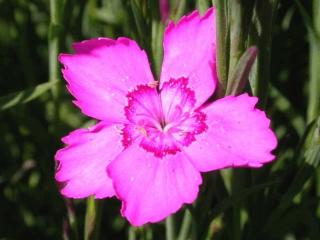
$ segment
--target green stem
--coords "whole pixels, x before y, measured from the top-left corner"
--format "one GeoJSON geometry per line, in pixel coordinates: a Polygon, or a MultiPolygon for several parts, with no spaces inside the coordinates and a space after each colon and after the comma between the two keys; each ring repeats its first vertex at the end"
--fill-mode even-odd
{"type": "Polygon", "coordinates": [[[92,196],[87,199],[87,209],[86,211],[85,222],[84,239],[87,240],[99,239],[100,226],[102,213],[103,201],[101,200],[95,200],[93,196],[92,196]]]}
{"type": "MultiPolygon", "coordinates": [[[[313,25],[315,34],[309,33],[310,39],[310,68],[309,66],[310,72],[309,94],[308,113],[307,118],[308,124],[320,117],[320,38],[319,40],[320,32],[320,0],[313,0],[313,25]]],[[[318,198],[320,195],[320,171],[318,167],[316,174],[317,186],[316,190],[318,198]]],[[[320,205],[317,210],[318,216],[320,212],[320,205]]]]}
{"type": "MultiPolygon", "coordinates": [[[[60,70],[58,60],[58,55],[60,51],[61,39],[63,30],[62,23],[62,19],[64,6],[64,2],[61,0],[50,0],[50,21],[48,41],[48,45],[49,77],[49,81],[54,82],[58,81],[60,78],[60,70]]],[[[57,84],[52,87],[52,93],[54,105],[53,131],[57,134],[59,126],[59,107],[60,105],[59,101],[61,93],[60,86],[61,85],[57,84]]]]}
{"type": "Polygon", "coordinates": [[[150,19],[151,12],[146,10],[147,8],[147,1],[131,0],[130,0],[130,4],[133,15],[134,20],[137,31],[138,41],[142,48],[146,50],[146,52],[150,55],[149,60],[151,61],[150,66],[152,71],[155,77],[157,74],[156,65],[154,61],[155,57],[153,54],[152,47],[152,22],[150,19]]]}
{"type": "MultiPolygon", "coordinates": [[[[310,41],[310,57],[309,70],[310,74],[309,93],[308,115],[307,116],[308,124],[314,120],[319,116],[320,112],[320,42],[319,38],[314,37],[310,31],[309,35],[310,41]]],[[[313,0],[313,30],[316,34],[316,36],[320,36],[320,0],[313,0]]]]}
{"type": "MultiPolygon", "coordinates": [[[[63,2],[60,0],[50,0],[50,24],[48,45],[49,51],[49,80],[52,81],[56,81],[60,79],[59,64],[57,59],[60,49],[60,47],[62,28],[61,20],[62,18],[63,2]]],[[[54,98],[58,98],[58,91],[57,87],[53,89],[53,94],[54,98]]]]}
{"type": "Polygon", "coordinates": [[[165,222],[166,228],[166,240],[174,240],[175,238],[175,224],[174,217],[172,214],[171,216],[167,217],[165,222]]]}
{"type": "Polygon", "coordinates": [[[207,0],[197,0],[196,3],[197,9],[199,10],[200,14],[204,14],[205,12],[208,8],[209,7],[208,4],[207,0]]]}
{"type": "Polygon", "coordinates": [[[226,95],[236,95],[241,93],[248,81],[250,72],[256,58],[258,50],[257,47],[253,46],[246,50],[239,60],[237,65],[233,72],[232,76],[229,78],[226,93],[226,95]]]}
{"type": "Polygon", "coordinates": [[[245,44],[244,37],[243,21],[244,17],[243,15],[244,13],[244,7],[241,0],[234,0],[230,2],[230,19],[229,23],[230,27],[230,50],[229,69],[228,76],[231,77],[236,68],[238,61],[243,53],[245,44]]]}
{"type": "MultiPolygon", "coordinates": [[[[68,2],[68,0],[65,1],[61,0],[50,0],[50,21],[48,39],[48,43],[49,81],[53,83],[60,80],[60,69],[58,61],[58,55],[61,49],[60,48],[62,39],[63,31],[63,14],[65,6],[68,2]]],[[[54,134],[59,134],[60,117],[59,116],[60,103],[61,93],[61,84],[54,84],[52,87],[53,108],[52,130],[54,134]]],[[[72,206],[72,200],[67,200],[67,210],[68,218],[73,238],[78,240],[78,233],[76,217],[75,213],[72,206]]]]}
{"type": "Polygon", "coordinates": [[[180,231],[178,236],[178,240],[183,240],[187,239],[190,231],[190,227],[192,222],[192,217],[190,211],[187,209],[186,208],[184,215],[180,231]]]}
{"type": "Polygon", "coordinates": [[[191,228],[191,240],[198,240],[198,225],[197,225],[198,223],[196,219],[195,212],[192,212],[191,210],[191,215],[192,215],[191,219],[192,223],[191,228]]]}
{"type": "Polygon", "coordinates": [[[152,54],[153,62],[152,60],[154,67],[154,71],[156,79],[159,79],[160,75],[162,59],[163,57],[162,46],[162,42],[163,36],[164,26],[161,22],[153,20],[152,23],[152,37],[151,41],[152,47],[152,54]]]}
{"type": "MultiPolygon", "coordinates": [[[[241,215],[240,217],[241,204],[237,203],[235,203],[232,209],[232,229],[231,233],[232,237],[231,239],[236,240],[240,240],[241,238],[241,215]]],[[[234,169],[232,173],[232,182],[231,189],[232,195],[239,195],[243,189],[244,187],[243,181],[245,172],[243,169],[234,169]]]]}
{"type": "Polygon", "coordinates": [[[78,229],[77,224],[77,220],[73,205],[73,201],[70,199],[66,199],[65,201],[67,209],[68,215],[68,220],[72,235],[72,238],[70,239],[79,239],[78,229]]]}
{"type": "Polygon", "coordinates": [[[213,0],[213,3],[216,7],[216,18],[217,40],[217,69],[219,82],[218,91],[218,97],[223,96],[226,88],[228,75],[227,51],[226,49],[227,43],[227,37],[228,33],[227,28],[227,22],[226,5],[226,1],[222,0],[213,0]]]}
{"type": "Polygon", "coordinates": [[[186,0],[179,0],[181,1],[177,1],[178,7],[177,5],[176,12],[174,15],[174,20],[176,21],[180,19],[183,15],[185,11],[186,7],[186,0]]]}
{"type": "Polygon", "coordinates": [[[130,0],[130,4],[132,11],[135,23],[137,30],[139,41],[143,49],[146,49],[148,53],[151,53],[151,46],[149,36],[151,37],[150,27],[151,27],[144,14],[143,9],[146,5],[142,1],[134,0],[130,0]]]}
{"type": "Polygon", "coordinates": [[[258,36],[256,40],[259,52],[257,59],[256,71],[253,84],[253,91],[254,95],[259,97],[259,103],[260,107],[264,108],[266,104],[268,93],[270,74],[270,61],[271,53],[272,33],[272,29],[273,19],[277,1],[275,0],[268,0],[264,1],[256,1],[255,12],[255,25],[258,36]]]}
{"type": "Polygon", "coordinates": [[[136,240],[136,232],[134,227],[133,226],[129,226],[128,233],[129,237],[128,235],[129,240],[136,240]]]}

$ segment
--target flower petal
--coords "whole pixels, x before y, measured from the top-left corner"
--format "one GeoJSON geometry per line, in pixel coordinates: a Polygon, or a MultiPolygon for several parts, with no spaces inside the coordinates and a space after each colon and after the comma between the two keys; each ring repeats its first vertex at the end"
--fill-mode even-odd
{"type": "Polygon", "coordinates": [[[258,99],[255,97],[249,97],[246,93],[237,97],[229,96],[214,102],[202,110],[207,116],[207,120],[208,130],[197,136],[197,140],[183,150],[189,155],[198,170],[203,172],[230,167],[246,166],[251,167],[260,167],[265,163],[272,161],[275,157],[270,153],[277,146],[277,140],[275,135],[269,127],[270,121],[263,111],[254,108],[258,99]]]}
{"type": "Polygon", "coordinates": [[[76,99],[75,104],[81,109],[84,114],[97,119],[115,122],[121,122],[125,121],[125,117],[123,109],[127,101],[126,95],[130,89],[134,88],[137,84],[146,84],[154,80],[153,79],[146,54],[138,46],[133,40],[122,38],[115,40],[104,38],[98,38],[77,43],[73,45],[75,52],[74,54],[61,54],[59,57],[60,62],[64,64],[63,74],[68,83],[68,88],[71,93],[76,99]]]}
{"type": "Polygon", "coordinates": [[[188,79],[182,78],[177,80],[173,79],[169,81],[164,83],[160,93],[162,104],[164,118],[167,123],[173,122],[182,117],[180,116],[193,110],[195,102],[195,96],[194,92],[187,87],[188,83],[188,79]]]}
{"type": "Polygon", "coordinates": [[[72,132],[61,140],[69,146],[59,150],[56,154],[55,159],[60,162],[55,175],[56,180],[60,182],[66,182],[65,186],[62,188],[61,193],[67,197],[76,198],[83,198],[94,194],[96,198],[112,197],[114,195],[114,191],[111,179],[107,176],[106,169],[107,166],[123,149],[121,142],[121,136],[119,132],[121,125],[108,125],[102,122],[89,129],[79,129],[72,132]]]}
{"type": "Polygon", "coordinates": [[[215,9],[211,7],[202,18],[196,10],[192,14],[185,16],[175,25],[174,23],[170,23],[165,31],[164,40],[164,57],[161,74],[161,85],[171,79],[178,79],[182,77],[189,79],[189,87],[195,92],[197,101],[196,105],[199,106],[209,98],[214,91],[217,82],[216,69],[216,59],[215,55],[216,47],[215,11],[215,9]]]}
{"type": "Polygon", "coordinates": [[[112,178],[117,195],[123,201],[122,210],[122,215],[126,217],[132,225],[139,226],[149,222],[155,222],[160,221],[169,215],[175,212],[181,207],[183,203],[192,203],[197,196],[198,191],[198,187],[201,183],[201,175],[192,165],[185,155],[181,152],[174,155],[169,154],[163,158],[156,157],[151,153],[147,152],[136,143],[130,146],[111,163],[108,167],[108,175],[112,178]]]}

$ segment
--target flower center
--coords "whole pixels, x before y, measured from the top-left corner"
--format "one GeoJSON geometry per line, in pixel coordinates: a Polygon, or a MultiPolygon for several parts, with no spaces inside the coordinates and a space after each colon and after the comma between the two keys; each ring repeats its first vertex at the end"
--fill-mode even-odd
{"type": "Polygon", "coordinates": [[[140,146],[147,151],[152,152],[158,157],[162,157],[168,154],[174,154],[180,151],[182,146],[187,146],[195,140],[195,135],[199,134],[206,130],[207,126],[205,122],[207,116],[199,110],[194,110],[195,101],[194,92],[187,87],[188,79],[183,78],[175,80],[171,80],[163,84],[160,93],[154,86],[140,85],[135,89],[127,94],[128,104],[125,108],[125,112],[129,123],[124,126],[123,133],[123,138],[122,142],[125,147],[129,146],[134,141],[140,141],[140,146]]]}

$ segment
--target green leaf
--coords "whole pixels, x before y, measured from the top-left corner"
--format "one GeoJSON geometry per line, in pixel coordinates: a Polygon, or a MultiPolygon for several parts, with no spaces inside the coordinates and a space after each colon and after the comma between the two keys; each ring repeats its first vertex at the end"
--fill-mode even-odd
{"type": "Polygon", "coordinates": [[[228,74],[229,53],[229,49],[227,49],[227,44],[229,37],[229,29],[227,15],[226,1],[220,0],[213,0],[213,5],[216,6],[216,16],[217,38],[217,70],[219,83],[218,86],[218,96],[224,96],[226,90],[228,74]]]}
{"type": "Polygon", "coordinates": [[[39,97],[50,89],[57,84],[57,81],[53,82],[48,82],[41,84],[37,85],[36,87],[30,88],[27,89],[19,92],[12,93],[8,95],[0,97],[0,111],[6,110],[6,109],[29,102],[39,97]]]}
{"type": "Polygon", "coordinates": [[[305,158],[306,163],[307,163],[315,168],[316,168],[319,166],[320,162],[320,118],[319,116],[312,132],[310,137],[311,139],[310,143],[306,150],[305,155],[304,154],[305,158]]]}
{"type": "Polygon", "coordinates": [[[296,0],[294,1],[298,8],[304,21],[307,28],[312,38],[311,37],[311,41],[315,41],[319,42],[320,41],[320,37],[318,32],[316,31],[315,27],[312,22],[311,18],[308,14],[304,7],[303,6],[300,2],[299,0],[296,0]]]}
{"type": "Polygon", "coordinates": [[[313,217],[312,212],[312,205],[314,205],[316,201],[320,201],[316,199],[309,199],[301,203],[292,205],[289,210],[276,222],[274,224],[272,231],[267,232],[269,239],[280,239],[279,237],[284,235],[289,232],[297,226],[303,226],[308,229],[309,229],[310,233],[309,234],[317,237],[312,238],[311,235],[309,239],[318,239],[319,235],[319,230],[317,220],[313,217]]]}
{"type": "Polygon", "coordinates": [[[197,7],[198,9],[201,14],[205,13],[205,12],[209,7],[208,2],[205,0],[197,0],[196,5],[197,3],[197,7]]]}
{"type": "Polygon", "coordinates": [[[140,44],[142,45],[144,49],[150,50],[149,46],[148,48],[148,43],[146,37],[146,36],[150,36],[148,35],[148,31],[149,27],[145,18],[143,12],[141,4],[138,4],[138,1],[134,0],[131,0],[130,3],[132,11],[137,29],[140,44]]]}
{"type": "Polygon", "coordinates": [[[229,81],[228,80],[228,85],[226,95],[235,95],[241,92],[245,86],[248,81],[250,72],[254,62],[257,56],[258,50],[256,46],[252,46],[246,50],[239,60],[235,69],[229,81]]]}
{"type": "MultiPolygon", "coordinates": [[[[305,183],[314,175],[315,169],[319,166],[320,160],[320,144],[319,140],[320,122],[320,117],[315,125],[313,121],[306,129],[304,135],[302,138],[303,142],[300,144],[308,144],[308,145],[304,154],[304,160],[305,160],[300,168],[289,186],[287,191],[283,194],[279,202],[281,203],[272,211],[265,227],[265,231],[271,231],[277,225],[275,225],[281,217],[284,212],[290,207],[293,200],[295,196],[301,192],[305,183]],[[308,143],[308,139],[312,139],[310,143],[308,143]]],[[[295,155],[300,155],[297,152],[295,155]]],[[[299,148],[298,152],[302,150],[299,148]]]]}
{"type": "Polygon", "coordinates": [[[176,21],[180,19],[182,17],[186,10],[187,4],[186,0],[180,0],[178,3],[178,5],[176,9],[176,11],[174,15],[174,20],[176,21]]]}
{"type": "Polygon", "coordinates": [[[277,181],[271,181],[269,182],[264,183],[245,189],[244,189],[238,194],[234,194],[220,201],[213,209],[211,215],[212,216],[211,219],[212,219],[216,216],[224,211],[228,208],[251,195],[257,192],[274,185],[275,184],[277,184],[277,181]]]}
{"type": "Polygon", "coordinates": [[[274,84],[270,84],[270,94],[273,100],[273,105],[280,111],[285,115],[288,121],[288,124],[291,124],[300,136],[302,136],[304,132],[305,125],[305,121],[303,117],[299,112],[294,105],[274,84]]]}

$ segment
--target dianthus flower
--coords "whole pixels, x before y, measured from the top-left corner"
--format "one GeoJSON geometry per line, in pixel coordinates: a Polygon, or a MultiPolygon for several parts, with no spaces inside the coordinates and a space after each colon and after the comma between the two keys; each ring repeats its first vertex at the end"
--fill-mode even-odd
{"type": "Polygon", "coordinates": [[[215,10],[211,8],[202,18],[197,11],[184,17],[176,24],[170,23],[166,29],[164,36],[164,56],[159,84],[155,80],[152,75],[146,53],[140,49],[135,41],[125,38],[112,39],[104,38],[93,39],[73,44],[75,54],[61,54],[59,60],[64,65],[63,74],[68,83],[68,89],[75,98],[74,102],[84,114],[98,120],[97,124],[87,129],[77,129],[62,139],[67,146],[57,152],[55,157],[59,164],[55,177],[57,181],[65,183],[60,192],[65,196],[72,198],[83,198],[92,195],[96,198],[103,198],[115,196],[122,201],[121,213],[132,224],[138,226],[150,222],[157,222],[180,209],[184,203],[191,203],[196,199],[202,179],[200,172],[204,172],[231,167],[259,167],[275,158],[270,152],[277,146],[277,139],[270,127],[270,121],[262,111],[255,108],[258,99],[244,94],[237,96],[228,96],[213,102],[207,101],[217,87],[215,10]]]}

